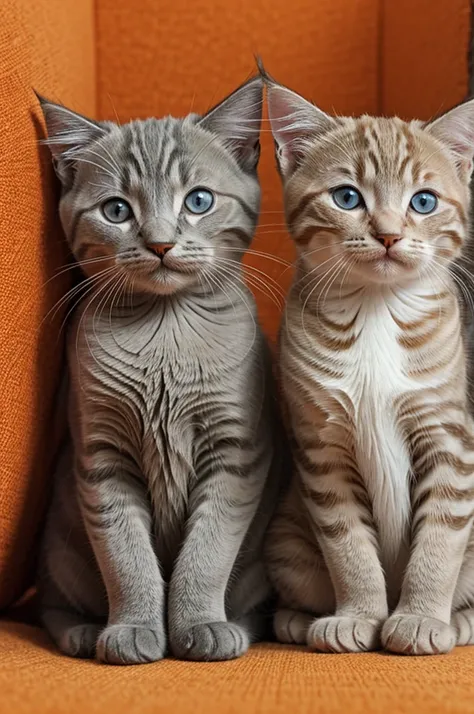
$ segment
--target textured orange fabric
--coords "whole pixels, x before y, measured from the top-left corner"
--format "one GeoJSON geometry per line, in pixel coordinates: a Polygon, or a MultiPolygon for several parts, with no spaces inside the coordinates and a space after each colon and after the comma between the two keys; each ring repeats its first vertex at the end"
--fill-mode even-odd
{"type": "MultiPolygon", "coordinates": [[[[166,114],[183,115],[191,110],[203,112],[255,71],[254,53],[261,55],[268,70],[279,80],[307,96],[327,110],[342,113],[377,112],[378,0],[360,0],[353,2],[338,0],[203,0],[175,0],[170,4],[147,0],[99,0],[97,18],[99,115],[113,120],[116,112],[123,122],[131,118],[166,114]]],[[[280,182],[274,166],[273,149],[268,124],[263,125],[260,169],[263,197],[260,227],[252,248],[292,261],[293,249],[283,223],[280,182]]],[[[279,311],[268,297],[257,293],[262,322],[269,335],[274,338],[279,322],[279,311]]],[[[291,273],[276,262],[253,256],[247,262],[268,274],[286,289],[291,273]]]]}
{"type": "Polygon", "coordinates": [[[42,322],[52,305],[64,293],[68,280],[61,277],[45,283],[68,258],[57,218],[57,192],[47,148],[38,148],[38,140],[44,133],[38,120],[37,101],[31,88],[90,113],[95,112],[95,90],[92,0],[2,0],[0,32],[0,293],[0,609],[22,592],[31,569],[33,549],[43,509],[55,446],[51,428],[53,397],[58,380],[63,343],[59,332],[62,316],[42,322]]]}
{"type": "Polygon", "coordinates": [[[65,658],[53,651],[45,635],[35,627],[0,622],[0,714],[135,714],[283,714],[449,714],[471,714],[474,710],[474,648],[460,648],[446,656],[427,658],[404,658],[380,654],[356,655],[316,655],[297,648],[285,648],[272,645],[255,647],[241,660],[222,663],[190,663],[167,660],[150,665],[122,668],[65,658]]]}

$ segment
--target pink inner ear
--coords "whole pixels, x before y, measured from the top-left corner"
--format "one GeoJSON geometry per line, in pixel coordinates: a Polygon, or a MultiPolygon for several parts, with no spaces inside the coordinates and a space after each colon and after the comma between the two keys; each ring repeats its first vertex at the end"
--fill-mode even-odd
{"type": "Polygon", "coordinates": [[[271,122],[273,133],[279,144],[284,143],[293,139],[295,135],[289,128],[294,122],[294,111],[295,109],[290,102],[284,101],[277,93],[269,104],[269,117],[271,122]]]}
{"type": "Polygon", "coordinates": [[[297,120],[301,115],[301,107],[298,107],[297,102],[292,101],[291,93],[284,89],[277,88],[269,91],[269,116],[276,145],[277,145],[282,169],[287,170],[293,168],[298,156],[298,144],[300,139],[308,135],[309,131],[308,127],[305,127],[303,122],[297,120]]]}
{"type": "Polygon", "coordinates": [[[453,153],[462,159],[467,161],[471,161],[474,155],[474,101],[472,100],[451,110],[428,126],[428,130],[443,143],[449,147],[453,153]]]}

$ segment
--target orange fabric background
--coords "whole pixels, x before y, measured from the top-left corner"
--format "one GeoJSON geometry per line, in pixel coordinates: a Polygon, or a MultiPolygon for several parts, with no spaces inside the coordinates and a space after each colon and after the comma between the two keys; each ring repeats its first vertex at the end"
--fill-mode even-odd
{"type": "MultiPolygon", "coordinates": [[[[50,479],[56,440],[52,429],[55,397],[62,354],[61,310],[54,320],[44,317],[68,286],[68,273],[52,278],[69,259],[56,216],[57,190],[46,149],[39,150],[37,140],[41,133],[38,109],[31,87],[80,111],[103,118],[114,118],[115,110],[123,122],[132,117],[205,110],[254,71],[253,53],[261,54],[270,72],[326,109],[340,113],[383,112],[427,116],[462,99],[467,88],[468,0],[432,0],[385,2],[381,0],[295,0],[291,3],[281,0],[176,0],[172,3],[141,0],[2,0],[0,31],[0,238],[1,244],[0,339],[0,609],[15,600],[29,581],[50,479]]],[[[262,162],[263,214],[254,247],[291,261],[293,252],[282,222],[281,195],[268,128],[264,125],[262,162]]],[[[274,338],[279,320],[278,311],[267,297],[258,296],[262,320],[269,335],[274,338]]],[[[266,259],[250,260],[286,287],[290,272],[266,259]]]]}
{"type": "Polygon", "coordinates": [[[68,259],[57,217],[57,188],[47,150],[38,148],[38,140],[43,134],[32,87],[92,115],[96,107],[95,53],[93,27],[94,0],[1,0],[0,39],[0,378],[0,609],[21,594],[31,573],[36,542],[51,473],[51,458],[56,448],[51,428],[53,397],[58,380],[62,353],[62,339],[57,337],[62,318],[42,322],[49,310],[65,291],[68,281],[60,278],[46,282],[68,259]]]}

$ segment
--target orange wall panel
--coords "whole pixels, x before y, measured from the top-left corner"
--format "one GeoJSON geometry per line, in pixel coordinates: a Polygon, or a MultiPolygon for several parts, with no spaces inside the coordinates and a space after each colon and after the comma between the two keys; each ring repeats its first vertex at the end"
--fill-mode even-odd
{"type": "Polygon", "coordinates": [[[427,119],[450,108],[466,98],[468,87],[468,52],[471,22],[471,0],[388,0],[383,0],[383,9],[381,20],[381,84],[382,88],[381,109],[385,115],[398,115],[404,118],[414,118],[427,119]]]}

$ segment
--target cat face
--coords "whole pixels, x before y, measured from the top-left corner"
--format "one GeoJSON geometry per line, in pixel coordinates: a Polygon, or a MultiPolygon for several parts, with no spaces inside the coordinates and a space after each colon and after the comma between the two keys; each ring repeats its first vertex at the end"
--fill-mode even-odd
{"type": "Polygon", "coordinates": [[[468,191],[474,148],[474,103],[466,103],[428,125],[417,121],[407,123],[397,118],[332,118],[286,88],[269,82],[269,113],[277,149],[277,156],[284,185],[287,221],[303,263],[309,270],[323,265],[335,275],[344,273],[361,282],[394,283],[410,280],[424,274],[441,275],[459,254],[467,237],[468,191]]]}
{"type": "Polygon", "coordinates": [[[60,206],[61,220],[73,253],[87,275],[103,275],[122,279],[129,289],[160,294],[172,294],[199,284],[211,286],[222,282],[235,267],[252,238],[258,216],[260,193],[256,170],[259,153],[259,134],[262,106],[262,81],[255,77],[202,117],[191,115],[183,119],[166,118],[131,122],[122,126],[111,123],[96,123],[62,107],[41,99],[48,130],[48,142],[63,189],[60,206]]]}

